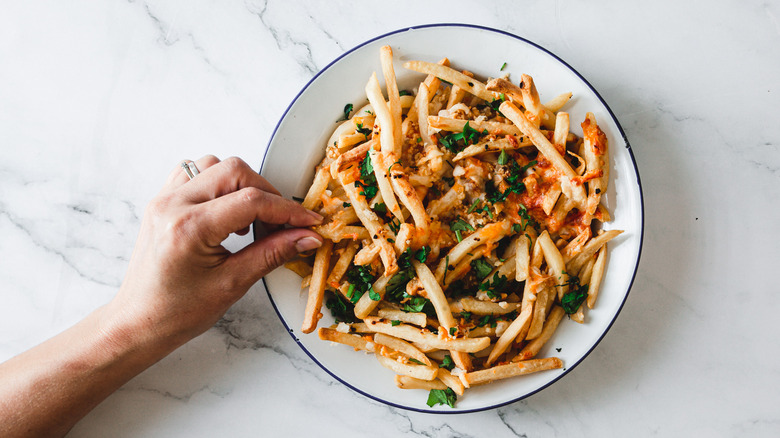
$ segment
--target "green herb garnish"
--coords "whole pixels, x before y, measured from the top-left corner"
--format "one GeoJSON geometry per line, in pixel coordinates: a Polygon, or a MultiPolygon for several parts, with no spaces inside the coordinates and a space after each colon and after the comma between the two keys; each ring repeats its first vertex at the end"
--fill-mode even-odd
{"type": "Polygon", "coordinates": [[[363,134],[366,139],[367,139],[368,135],[372,133],[372,130],[368,128],[364,127],[362,123],[357,123],[359,124],[356,124],[357,129],[356,130],[357,132],[363,134]]]}
{"type": "Polygon", "coordinates": [[[477,279],[481,281],[489,275],[493,268],[490,263],[483,258],[482,258],[471,261],[471,266],[474,272],[477,279]]]}
{"type": "Polygon", "coordinates": [[[429,394],[427,405],[430,407],[440,404],[444,405],[445,404],[449,406],[454,408],[454,405],[457,399],[457,396],[451,387],[444,390],[432,389],[429,394]]]}
{"type": "Polygon", "coordinates": [[[462,219],[458,218],[457,220],[453,221],[450,225],[450,229],[455,232],[457,241],[460,242],[462,241],[461,231],[475,231],[474,227],[467,222],[462,219]]]}
{"type": "Polygon", "coordinates": [[[349,103],[345,105],[343,109],[344,119],[342,120],[347,120],[350,118],[349,115],[353,110],[353,104],[351,103],[349,103]]]}

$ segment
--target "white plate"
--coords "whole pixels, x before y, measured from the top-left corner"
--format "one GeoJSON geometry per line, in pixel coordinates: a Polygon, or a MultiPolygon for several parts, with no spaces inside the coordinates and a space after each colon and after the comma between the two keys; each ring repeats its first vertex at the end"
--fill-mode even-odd
{"type": "MultiPolygon", "coordinates": [[[[565,319],[538,357],[557,356],[563,360],[565,369],[542,372],[469,389],[457,402],[455,409],[440,405],[430,409],[426,404],[427,393],[419,390],[401,390],[395,386],[392,372],[379,365],[372,355],[355,352],[348,347],[319,340],[316,333],[306,335],[300,332],[307,294],[300,291],[300,278],[285,269],[279,269],[265,277],[264,282],[270,298],[281,320],[304,351],[327,372],[349,387],[368,397],[396,407],[425,412],[462,413],[490,409],[522,399],[546,387],[574,368],[599,342],[613,323],[626,299],[637,269],[643,235],[643,207],[639,177],[631,150],[617,120],[600,96],[579,74],[557,57],[531,42],[507,33],[482,27],[446,24],[417,27],[397,31],[369,41],[344,54],[321,71],[309,82],[290,105],[273,134],[260,172],[287,197],[303,197],[313,178],[313,169],[324,155],[325,143],[336,126],[345,104],[353,103],[356,109],[366,102],[364,86],[373,71],[381,78],[379,48],[384,45],[392,46],[396,58],[395,69],[401,89],[419,83],[423,75],[405,70],[401,65],[408,60],[437,61],[446,55],[456,68],[468,69],[481,78],[500,76],[508,72],[516,81],[523,72],[532,75],[543,102],[567,90],[573,92],[575,98],[564,108],[571,114],[573,132],[581,135],[580,123],[588,111],[592,111],[609,140],[611,159],[610,185],[605,203],[615,219],[604,229],[621,229],[626,231],[611,243],[606,273],[595,309],[586,312],[587,322],[583,325],[565,319]],[[499,71],[506,61],[506,69],[499,71]]],[[[334,321],[325,306],[320,326],[328,326],[334,321]]]]}

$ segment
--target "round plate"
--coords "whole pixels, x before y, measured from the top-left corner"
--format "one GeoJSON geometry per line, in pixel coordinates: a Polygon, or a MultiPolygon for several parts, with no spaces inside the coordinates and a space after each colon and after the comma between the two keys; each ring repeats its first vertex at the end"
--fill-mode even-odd
{"type": "MultiPolygon", "coordinates": [[[[564,369],[541,372],[468,389],[453,408],[441,405],[431,408],[426,405],[427,393],[420,390],[401,390],[395,386],[392,372],[378,364],[373,355],[356,352],[349,347],[319,340],[317,333],[305,334],[300,332],[307,296],[300,286],[300,278],[286,269],[279,269],[264,277],[266,289],[279,317],[301,348],[329,374],[361,394],[392,406],[423,412],[462,413],[495,408],[524,398],[548,386],[573,369],[599,342],[614,322],[626,299],[638,266],[643,234],[643,208],[640,182],[633,155],[620,125],[604,101],[583,77],[555,55],[529,41],[504,32],[478,26],[443,24],[404,29],[370,40],[344,54],[321,71],[307,84],[290,105],[277,126],[266,152],[260,172],[287,197],[304,197],[313,178],[314,168],[324,155],[325,143],[341,118],[344,105],[352,102],[357,109],[366,102],[364,87],[373,71],[382,77],[379,50],[382,45],[390,45],[394,51],[396,73],[400,89],[409,89],[420,82],[424,76],[404,69],[402,63],[408,60],[436,61],[448,56],[454,68],[471,70],[479,78],[497,77],[509,73],[515,82],[523,72],[532,75],[543,102],[563,92],[573,92],[574,98],[563,108],[570,114],[572,131],[582,136],[580,125],[588,111],[594,113],[609,142],[611,166],[609,189],[604,199],[614,221],[604,225],[604,229],[621,229],[626,231],[609,244],[609,256],[602,287],[595,308],[586,312],[586,323],[582,325],[566,319],[537,357],[558,356],[564,361],[564,369]]],[[[325,306],[320,326],[328,326],[334,322],[325,306]]]]}

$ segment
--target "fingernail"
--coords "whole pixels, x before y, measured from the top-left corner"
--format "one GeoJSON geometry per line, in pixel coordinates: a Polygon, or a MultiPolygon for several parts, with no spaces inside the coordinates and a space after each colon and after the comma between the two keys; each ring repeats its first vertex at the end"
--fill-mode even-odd
{"type": "Polygon", "coordinates": [[[314,218],[317,222],[317,223],[321,223],[324,219],[324,217],[317,213],[313,211],[309,210],[307,210],[308,214],[314,218]]]}
{"type": "Polygon", "coordinates": [[[311,236],[307,236],[300,239],[295,243],[295,247],[298,252],[303,252],[318,248],[323,245],[321,241],[311,236]]]}

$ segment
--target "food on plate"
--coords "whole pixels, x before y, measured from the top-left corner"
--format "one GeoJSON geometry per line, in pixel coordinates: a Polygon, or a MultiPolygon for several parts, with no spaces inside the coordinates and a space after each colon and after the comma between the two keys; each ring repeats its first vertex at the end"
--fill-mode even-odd
{"type": "Polygon", "coordinates": [[[302,278],[309,293],[301,331],[308,334],[318,329],[323,302],[337,323],[318,330],[319,338],[374,354],[380,365],[393,371],[398,388],[429,390],[428,405],[453,404],[467,387],[564,366],[558,357],[538,357],[566,316],[575,322],[586,323],[585,307],[594,308],[606,265],[606,245],[622,231],[602,229],[611,218],[602,201],[609,183],[609,151],[607,139],[591,112],[584,116],[581,136],[571,132],[569,114],[563,111],[572,93],[562,93],[543,105],[532,77],[524,74],[516,85],[507,76],[482,81],[469,71],[452,68],[447,58],[435,63],[409,60],[403,67],[426,77],[411,89],[399,89],[390,46],[380,50],[384,93],[376,73],[371,74],[364,89],[369,103],[359,108],[347,103],[342,119],[325,146],[325,157],[315,169],[313,182],[301,204],[324,215],[325,223],[313,228],[326,239],[322,247],[286,265],[302,278]]]}

